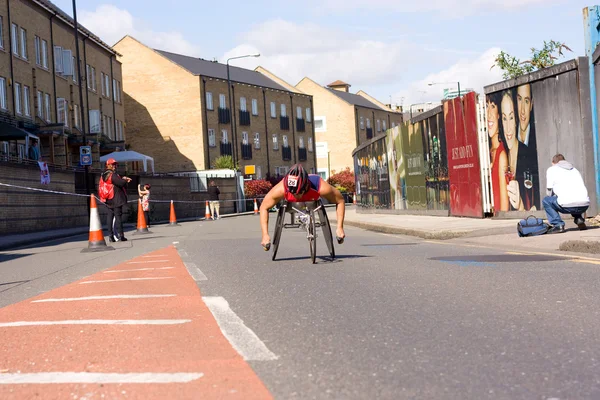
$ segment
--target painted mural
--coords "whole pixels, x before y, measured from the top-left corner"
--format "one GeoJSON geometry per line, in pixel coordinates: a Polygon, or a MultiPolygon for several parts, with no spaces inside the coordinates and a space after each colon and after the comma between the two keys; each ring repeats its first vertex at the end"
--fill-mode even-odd
{"type": "Polygon", "coordinates": [[[390,185],[388,163],[385,140],[379,140],[356,152],[354,156],[355,164],[355,171],[357,182],[358,203],[364,206],[379,208],[390,208],[391,204],[390,197],[390,185]]]}
{"type": "Polygon", "coordinates": [[[424,154],[422,131],[422,127],[418,124],[405,123],[401,125],[401,138],[404,154],[406,161],[406,198],[408,209],[415,210],[423,210],[427,209],[427,194],[425,177],[424,154]]]}
{"type": "Polygon", "coordinates": [[[425,176],[427,196],[427,209],[432,210],[449,210],[449,190],[448,165],[446,143],[445,126],[442,113],[440,112],[420,122],[423,141],[425,169],[425,176]]]}
{"type": "Polygon", "coordinates": [[[403,210],[407,208],[406,189],[406,177],[405,158],[402,150],[401,129],[400,125],[388,130],[386,137],[386,145],[388,157],[388,168],[390,184],[390,208],[394,209],[403,210]]]}
{"type": "Polygon", "coordinates": [[[527,83],[504,91],[487,94],[486,101],[490,150],[491,175],[494,211],[531,211],[540,210],[539,177],[537,155],[537,145],[534,112],[534,102],[531,84],[527,83]]]}

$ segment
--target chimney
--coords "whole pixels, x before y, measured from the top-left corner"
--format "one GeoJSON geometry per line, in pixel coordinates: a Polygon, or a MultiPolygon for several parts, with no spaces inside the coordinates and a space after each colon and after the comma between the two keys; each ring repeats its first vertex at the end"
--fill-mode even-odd
{"type": "Polygon", "coordinates": [[[340,80],[336,80],[335,82],[330,83],[327,87],[337,91],[348,92],[351,85],[340,80]]]}

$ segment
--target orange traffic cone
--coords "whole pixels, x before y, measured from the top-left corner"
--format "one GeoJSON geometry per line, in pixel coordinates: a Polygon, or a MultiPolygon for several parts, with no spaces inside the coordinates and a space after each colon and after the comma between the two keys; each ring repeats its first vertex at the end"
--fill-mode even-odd
{"type": "Polygon", "coordinates": [[[137,231],[133,233],[135,234],[148,234],[153,233],[148,230],[148,229],[140,198],[139,200],[138,198],[138,206],[137,227],[137,231]]]}
{"type": "Polygon", "coordinates": [[[90,220],[89,239],[89,243],[88,248],[84,248],[81,252],[96,252],[101,251],[114,250],[114,248],[110,246],[107,246],[102,230],[102,227],[98,210],[96,200],[92,193],[90,203],[90,220]]]}
{"type": "Polygon", "coordinates": [[[209,201],[206,201],[205,215],[205,219],[208,220],[211,218],[210,210],[209,205],[209,201]]]}
{"type": "Polygon", "coordinates": [[[258,215],[258,210],[257,201],[258,200],[254,199],[254,215],[258,215]]]}
{"type": "Polygon", "coordinates": [[[171,200],[170,211],[170,221],[168,226],[179,226],[178,222],[177,224],[176,214],[175,212],[173,200],[171,200]]]}
{"type": "Polygon", "coordinates": [[[356,205],[357,203],[356,197],[356,193],[354,193],[353,196],[353,204],[356,205]]]}

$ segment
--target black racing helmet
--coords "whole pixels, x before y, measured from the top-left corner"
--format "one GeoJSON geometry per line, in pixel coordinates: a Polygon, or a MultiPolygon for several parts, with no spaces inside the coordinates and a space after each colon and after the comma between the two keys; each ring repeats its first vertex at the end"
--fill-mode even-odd
{"type": "Polygon", "coordinates": [[[304,192],[308,191],[310,185],[309,178],[308,174],[301,164],[294,164],[290,169],[284,178],[284,186],[287,192],[294,194],[304,193],[304,192]]]}

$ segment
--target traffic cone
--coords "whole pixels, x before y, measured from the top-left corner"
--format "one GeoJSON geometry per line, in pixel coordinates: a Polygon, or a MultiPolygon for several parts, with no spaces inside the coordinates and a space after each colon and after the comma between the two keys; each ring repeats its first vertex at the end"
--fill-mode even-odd
{"type": "Polygon", "coordinates": [[[170,221],[168,226],[179,226],[179,224],[177,222],[174,206],[173,200],[171,200],[170,211],[170,221]]]}
{"type": "Polygon", "coordinates": [[[356,193],[354,193],[353,196],[353,204],[356,205],[357,203],[356,197],[356,193]]]}
{"type": "Polygon", "coordinates": [[[206,201],[205,215],[205,219],[208,220],[211,218],[210,210],[209,205],[209,201],[206,201]]]}
{"type": "Polygon", "coordinates": [[[101,251],[114,250],[114,248],[110,246],[107,246],[102,230],[102,227],[98,210],[96,200],[92,193],[90,203],[90,218],[89,241],[88,248],[82,249],[81,253],[90,252],[97,252],[101,251]]]}
{"type": "Polygon", "coordinates": [[[254,215],[258,215],[258,210],[257,201],[258,200],[254,199],[254,215]]]}
{"type": "Polygon", "coordinates": [[[142,200],[138,199],[138,208],[137,227],[137,231],[132,234],[148,234],[153,233],[148,230],[142,206],[141,201],[142,200]]]}

